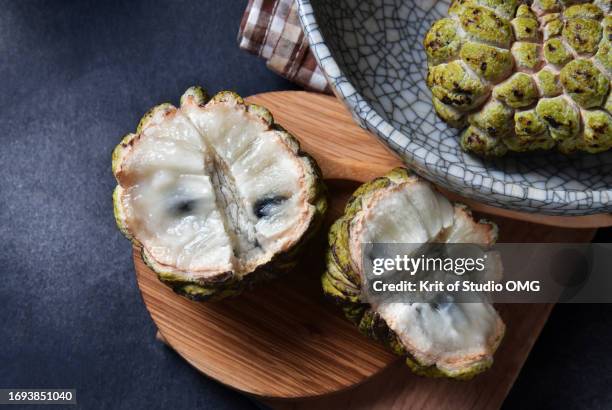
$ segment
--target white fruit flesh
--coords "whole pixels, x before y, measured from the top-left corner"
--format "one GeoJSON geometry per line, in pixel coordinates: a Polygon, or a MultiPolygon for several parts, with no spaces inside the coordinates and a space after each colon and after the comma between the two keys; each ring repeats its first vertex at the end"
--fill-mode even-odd
{"type": "Polygon", "coordinates": [[[312,172],[309,163],[299,156],[280,131],[272,130],[263,119],[247,111],[245,105],[232,102],[213,102],[202,107],[187,97],[179,110],[169,105],[155,111],[123,156],[117,174],[120,185],[119,197],[126,226],[156,263],[190,278],[214,279],[229,272],[242,276],[271,260],[277,253],[287,250],[299,240],[307,228],[314,213],[314,206],[308,203],[308,175],[312,172]]]}
{"type": "Polygon", "coordinates": [[[221,171],[219,175],[227,178],[225,182],[218,184],[227,190],[232,189],[236,201],[227,201],[230,208],[229,219],[235,231],[247,226],[248,233],[239,237],[240,251],[248,255],[245,261],[247,265],[258,264],[261,251],[254,245],[259,244],[262,248],[286,249],[289,242],[294,241],[304,232],[315,208],[307,203],[307,191],[303,188],[308,165],[301,158],[297,157],[279,131],[269,130],[262,121],[253,121],[252,116],[225,104],[213,104],[203,109],[187,100],[182,108],[206,139],[214,154],[215,166],[221,171]],[[270,213],[269,217],[258,218],[253,211],[261,200],[279,198],[266,208],[270,213]]]}
{"type": "MultiPolygon", "coordinates": [[[[363,290],[369,288],[367,275],[362,272],[361,249],[363,243],[391,243],[414,244],[415,251],[419,244],[433,242],[494,244],[496,234],[494,228],[488,224],[476,223],[461,205],[453,207],[449,201],[431,188],[429,184],[414,178],[400,184],[376,191],[362,202],[362,209],[354,218],[350,228],[352,264],[361,277],[363,290]]],[[[490,362],[503,333],[504,325],[494,308],[488,303],[447,303],[435,306],[429,303],[414,303],[382,302],[378,300],[366,300],[396,334],[409,352],[423,366],[435,365],[447,374],[458,373],[470,366],[490,362]]]]}

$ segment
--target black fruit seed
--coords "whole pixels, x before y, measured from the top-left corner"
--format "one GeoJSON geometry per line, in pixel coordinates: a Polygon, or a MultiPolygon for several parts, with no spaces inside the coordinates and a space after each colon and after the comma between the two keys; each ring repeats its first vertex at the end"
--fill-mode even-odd
{"type": "Polygon", "coordinates": [[[172,207],[172,211],[174,214],[179,216],[189,214],[189,213],[193,212],[197,205],[197,201],[195,200],[184,200],[179,202],[172,207]]]}
{"type": "Polygon", "coordinates": [[[274,212],[274,209],[288,199],[284,196],[279,196],[268,196],[256,201],[253,207],[253,211],[256,217],[260,219],[271,216],[274,212]]]}

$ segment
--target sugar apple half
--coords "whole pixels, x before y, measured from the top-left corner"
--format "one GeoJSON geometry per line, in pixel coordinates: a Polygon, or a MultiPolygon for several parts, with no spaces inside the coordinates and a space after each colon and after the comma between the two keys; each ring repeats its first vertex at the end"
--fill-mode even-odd
{"type": "Polygon", "coordinates": [[[180,109],[168,104],[157,105],[142,118],[135,134],[127,134],[113,152],[112,167],[118,183],[113,196],[116,221],[121,231],[137,245],[141,245],[143,259],[157,274],[160,280],[181,294],[195,300],[216,299],[238,293],[254,281],[284,272],[295,266],[297,253],[303,244],[319,227],[327,205],[319,169],[313,159],[301,151],[297,140],[274,122],[271,113],[263,107],[246,103],[234,92],[221,92],[209,100],[202,88],[192,87],[182,96],[180,109]]]}
{"type": "Polygon", "coordinates": [[[406,357],[406,362],[413,371],[422,375],[467,379],[488,368],[492,364],[494,352],[503,338],[505,325],[492,305],[488,303],[446,303],[442,306],[431,303],[400,303],[371,297],[367,290],[367,276],[362,269],[361,246],[365,243],[476,243],[488,246],[496,242],[497,228],[493,223],[474,221],[468,209],[461,205],[453,205],[426,182],[411,174],[406,169],[398,168],[386,175],[363,185],[353,194],[346,207],[344,215],[333,224],[329,234],[329,250],[327,256],[327,270],[322,277],[323,291],[341,306],[347,318],[356,324],[361,332],[387,345],[397,354],[406,357]]]}
{"type": "Polygon", "coordinates": [[[429,68],[427,83],[433,94],[433,105],[439,116],[454,128],[466,128],[461,135],[461,146],[466,150],[484,156],[501,156],[510,151],[518,152],[556,149],[565,154],[581,151],[596,153],[612,148],[612,102],[610,82],[612,75],[612,0],[579,1],[575,0],[536,0],[532,2],[517,0],[453,0],[449,10],[449,16],[434,23],[424,39],[429,68]]]}

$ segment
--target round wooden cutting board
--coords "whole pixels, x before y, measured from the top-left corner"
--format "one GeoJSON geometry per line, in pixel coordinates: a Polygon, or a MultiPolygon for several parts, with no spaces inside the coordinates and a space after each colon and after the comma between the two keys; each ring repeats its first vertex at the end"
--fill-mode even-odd
{"type": "MultiPolygon", "coordinates": [[[[259,95],[246,99],[269,108],[276,120],[299,139],[304,150],[313,155],[321,167],[331,195],[327,224],[303,259],[300,268],[280,280],[265,283],[238,297],[210,303],[197,303],[182,298],[158,281],[156,275],[143,263],[138,248],[133,251],[138,282],[144,302],[164,341],[201,372],[235,389],[264,398],[301,398],[319,396],[353,387],[381,372],[398,359],[378,344],[364,337],[340,314],[339,309],[323,299],[319,281],[323,268],[323,251],[326,241],[325,231],[330,222],[341,214],[346,200],[358,184],[385,173],[402,162],[375,138],[355,125],[342,104],[332,97],[303,92],[278,92],[259,95]]],[[[508,334],[497,355],[493,369],[477,379],[479,384],[427,380],[411,376],[402,366],[400,381],[410,385],[403,394],[407,400],[430,398],[431,404],[458,403],[464,397],[467,406],[476,406],[474,399],[487,395],[487,405],[503,400],[550,312],[550,305],[524,307],[513,305],[500,309],[508,328],[508,334]]],[[[502,234],[501,239],[508,242],[567,241],[581,242],[591,240],[593,229],[574,230],[562,229],[554,226],[589,228],[612,224],[612,219],[607,215],[575,218],[547,217],[515,213],[462,200],[498,222],[502,234]],[[545,225],[535,225],[528,221],[536,221],[545,225]]],[[[393,385],[381,380],[379,376],[376,390],[393,385]]],[[[339,402],[319,404],[337,406],[339,402]]]]}

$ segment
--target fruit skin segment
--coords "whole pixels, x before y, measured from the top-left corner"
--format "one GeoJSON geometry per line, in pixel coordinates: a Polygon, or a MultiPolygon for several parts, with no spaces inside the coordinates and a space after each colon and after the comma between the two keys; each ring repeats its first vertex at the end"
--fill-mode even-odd
{"type": "Polygon", "coordinates": [[[306,171],[305,180],[307,202],[313,210],[308,226],[300,238],[287,249],[277,253],[267,262],[252,271],[241,274],[229,270],[218,274],[211,278],[194,277],[188,272],[158,262],[141,242],[128,221],[128,214],[134,210],[126,209],[121,197],[125,190],[122,184],[122,165],[126,157],[130,155],[130,149],[142,136],[149,123],[157,116],[164,116],[180,110],[167,103],[161,104],[148,111],[139,122],[136,133],[127,134],[112,152],[112,170],[118,183],[113,193],[114,216],[118,228],[131,243],[140,249],[143,261],[157,274],[159,280],[181,295],[195,301],[219,300],[229,296],[235,296],[259,282],[276,278],[294,269],[298,258],[308,242],[319,230],[327,209],[327,193],[319,167],[311,156],[301,150],[298,140],[274,121],[272,114],[265,108],[255,104],[246,103],[238,94],[230,91],[221,91],[210,99],[204,89],[197,85],[188,89],[181,98],[181,106],[188,101],[203,109],[212,104],[226,105],[230,109],[241,111],[250,116],[251,120],[263,123],[265,127],[265,132],[274,132],[292,152],[295,157],[302,163],[306,171]]]}
{"type": "Polygon", "coordinates": [[[608,0],[583,1],[571,0],[536,0],[532,2],[520,0],[454,0],[449,9],[449,16],[434,23],[422,42],[428,58],[427,86],[432,90],[434,108],[439,117],[452,127],[462,129],[460,144],[463,149],[483,157],[499,157],[511,152],[525,152],[537,150],[557,150],[564,154],[579,152],[596,153],[612,149],[612,112],[610,105],[612,70],[612,3],[608,0]],[[510,122],[503,129],[482,127],[474,122],[473,117],[478,115],[480,124],[495,121],[488,118],[487,107],[499,101],[511,111],[510,122]],[[513,124],[516,118],[526,118],[525,111],[530,112],[538,124],[545,124],[545,129],[536,126],[533,134],[526,133],[529,128],[513,124]],[[554,114],[540,114],[547,104],[541,105],[542,101],[557,97],[564,102],[555,101],[555,107],[562,105],[561,111],[554,114]],[[593,112],[597,112],[597,120],[593,121],[593,112]]]}
{"type": "MultiPolygon", "coordinates": [[[[344,215],[335,222],[330,229],[328,238],[329,246],[326,258],[327,269],[321,278],[322,287],[325,295],[341,308],[346,318],[356,325],[361,333],[385,345],[397,355],[405,357],[406,363],[415,374],[430,377],[444,377],[465,380],[470,379],[489,368],[493,362],[492,354],[468,363],[462,367],[450,370],[436,365],[437,363],[423,363],[416,357],[418,352],[411,351],[371,303],[364,299],[362,274],[356,271],[351,254],[351,227],[356,217],[361,211],[370,197],[378,191],[395,188],[401,185],[419,182],[420,180],[404,168],[396,168],[384,176],[375,179],[359,187],[348,201],[344,215]]],[[[497,239],[497,228],[494,224],[484,221],[478,223],[471,221],[474,225],[488,236],[487,241],[492,244],[497,239]]],[[[491,343],[491,351],[495,352],[503,337],[506,327],[497,315],[494,334],[491,343]]],[[[455,211],[464,214],[471,220],[471,213],[462,205],[455,205],[455,211]]]]}

